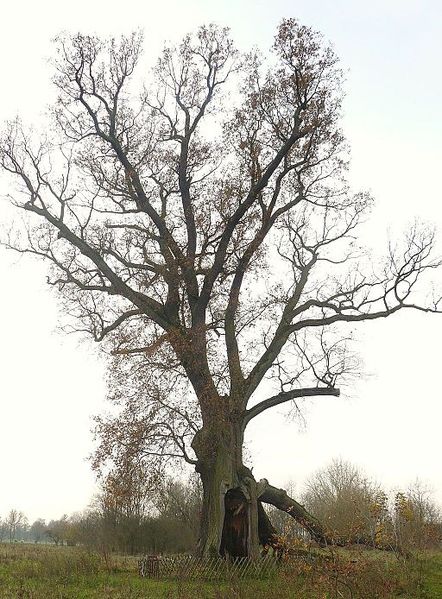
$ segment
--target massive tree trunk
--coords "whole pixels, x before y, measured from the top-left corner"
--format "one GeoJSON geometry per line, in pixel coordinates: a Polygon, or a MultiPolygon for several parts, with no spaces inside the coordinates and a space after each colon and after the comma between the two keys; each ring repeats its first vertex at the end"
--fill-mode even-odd
{"type": "MultiPolygon", "coordinates": [[[[270,503],[290,514],[309,530],[315,540],[325,543],[325,535],[320,523],[295,501],[287,502],[288,495],[270,486],[265,478],[258,483],[243,462],[244,431],[250,419],[250,412],[246,411],[246,400],[239,396],[220,396],[210,376],[207,360],[185,363],[195,389],[200,396],[203,426],[195,435],[191,445],[197,458],[196,469],[202,480],[203,495],[198,553],[203,556],[218,555],[235,558],[242,557],[259,557],[260,546],[277,545],[277,534],[260,502],[270,503]]],[[[204,345],[203,340],[199,339],[200,344],[204,345]]]]}
{"type": "Polygon", "coordinates": [[[235,558],[240,557],[258,557],[261,547],[278,545],[277,534],[262,506],[262,502],[271,504],[287,513],[308,530],[314,540],[324,545],[330,542],[320,522],[307,512],[304,507],[288,496],[286,492],[271,486],[266,479],[257,482],[248,468],[243,464],[242,451],[244,433],[243,426],[225,422],[215,427],[203,427],[197,434],[192,444],[198,460],[196,468],[201,477],[203,490],[200,537],[198,547],[198,553],[205,556],[216,555],[235,558]]]}
{"type": "Polygon", "coordinates": [[[196,468],[201,477],[203,489],[203,498],[200,536],[198,550],[200,555],[220,555],[234,557],[257,557],[259,552],[257,484],[250,470],[243,465],[242,454],[243,438],[244,434],[242,424],[224,423],[211,427],[203,427],[196,436],[192,444],[198,460],[196,468]]]}

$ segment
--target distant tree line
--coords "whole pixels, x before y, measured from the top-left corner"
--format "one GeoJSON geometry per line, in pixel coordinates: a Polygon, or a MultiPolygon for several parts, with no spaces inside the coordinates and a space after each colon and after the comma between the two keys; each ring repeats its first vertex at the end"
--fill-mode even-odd
{"type": "MultiPolygon", "coordinates": [[[[137,470],[136,477],[130,475],[122,479],[108,475],[91,506],[83,512],[48,522],[40,518],[30,524],[23,512],[13,509],[0,521],[0,542],[18,542],[51,543],[58,545],[82,545],[98,551],[105,557],[113,553],[138,554],[180,553],[193,551],[199,532],[199,517],[201,506],[201,491],[194,479],[184,482],[171,479],[160,480],[137,470]]],[[[363,476],[360,470],[348,462],[336,460],[312,476],[307,483],[303,498],[305,506],[324,523],[330,523],[328,532],[329,538],[358,540],[366,545],[381,546],[411,550],[440,547],[442,540],[442,514],[428,489],[417,481],[406,491],[397,491],[390,496],[377,484],[363,476]]],[[[280,535],[281,545],[288,547],[295,541],[306,538],[306,530],[280,510],[270,509],[272,519],[280,535]]]]}
{"type": "Polygon", "coordinates": [[[59,519],[47,522],[40,518],[31,524],[23,512],[13,509],[4,518],[0,518],[0,542],[17,542],[50,543],[57,545],[82,545],[98,551],[104,555],[114,552],[131,554],[150,553],[176,553],[189,552],[194,549],[198,533],[200,502],[199,488],[194,483],[165,480],[158,484],[153,492],[138,480],[136,485],[124,486],[121,480],[118,484],[109,477],[90,507],[82,513],[64,515],[59,519]]]}

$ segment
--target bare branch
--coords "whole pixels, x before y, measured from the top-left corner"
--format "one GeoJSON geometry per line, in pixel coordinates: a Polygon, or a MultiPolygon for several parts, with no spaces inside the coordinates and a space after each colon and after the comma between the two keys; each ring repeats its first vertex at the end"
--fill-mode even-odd
{"type": "Polygon", "coordinates": [[[308,388],[294,389],[290,391],[280,393],[260,402],[247,410],[244,414],[243,422],[245,427],[250,421],[250,420],[267,410],[278,405],[282,404],[297,398],[323,396],[332,396],[339,397],[341,390],[330,387],[326,388],[316,387],[314,388],[308,388]]]}

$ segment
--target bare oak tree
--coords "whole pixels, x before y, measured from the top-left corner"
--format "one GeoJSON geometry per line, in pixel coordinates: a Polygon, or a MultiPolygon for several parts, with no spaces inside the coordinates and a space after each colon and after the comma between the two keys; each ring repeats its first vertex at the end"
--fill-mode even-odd
{"type": "Polygon", "coordinates": [[[268,544],[275,532],[260,503],[264,501],[284,510],[306,526],[317,541],[327,540],[322,526],[282,490],[271,486],[265,479],[257,482],[243,460],[244,432],[250,421],[276,406],[309,396],[339,396],[338,381],[355,367],[347,347],[351,337],[348,324],[385,317],[408,308],[437,312],[437,303],[425,304],[416,288],[422,275],[439,264],[431,256],[433,233],[413,226],[402,245],[391,246],[383,263],[373,265],[356,242],[358,229],[372,203],[368,193],[351,193],[346,182],[347,148],[340,126],[342,79],[336,56],[317,33],[289,18],[279,25],[270,57],[264,60],[257,51],[244,56],[236,50],[227,30],[212,26],[202,27],[175,47],[165,47],[145,88],[134,74],[141,48],[140,35],[107,40],[79,34],[58,39],[54,82],[59,91],[48,133],[36,137],[17,121],[10,124],[2,139],[1,166],[18,181],[10,200],[26,214],[24,230],[6,241],[11,248],[46,259],[52,266],[49,283],[58,289],[71,327],[91,333],[112,354],[110,395],[121,405],[120,417],[98,421],[100,444],[95,465],[114,459],[114,473],[136,467],[140,460],[151,460],[152,468],[168,459],[182,458],[196,467],[204,487],[199,552],[256,556],[260,542],[268,544]]]}

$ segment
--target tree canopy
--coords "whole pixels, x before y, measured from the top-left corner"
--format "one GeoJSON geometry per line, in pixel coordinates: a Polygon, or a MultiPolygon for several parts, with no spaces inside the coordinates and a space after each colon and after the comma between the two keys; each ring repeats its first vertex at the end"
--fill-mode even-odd
{"type": "MultiPolygon", "coordinates": [[[[206,545],[219,547],[222,531],[210,532],[217,512],[213,482],[223,497],[228,489],[241,488],[250,504],[257,491],[250,471],[242,463],[243,432],[250,420],[273,407],[304,396],[339,395],[338,381],[356,369],[348,324],[386,317],[406,308],[438,312],[438,301],[423,302],[418,281],[441,262],[432,257],[434,233],[414,224],[402,242],[387,248],[385,260],[376,265],[358,242],[358,229],[368,215],[372,201],[368,192],[352,192],[346,180],[348,146],[341,130],[342,74],[335,54],[318,33],[288,18],[279,25],[269,57],[255,50],[245,55],[236,50],[227,29],[205,25],[173,47],[166,45],[144,87],[135,74],[143,40],[140,34],[105,40],[81,34],[59,37],[54,66],[58,98],[51,112],[51,125],[43,136],[26,130],[18,120],[7,125],[0,148],[1,165],[18,183],[10,199],[26,216],[24,230],[6,240],[8,247],[43,258],[52,265],[48,282],[59,290],[68,327],[91,334],[110,354],[110,396],[122,407],[118,417],[97,422],[101,443],[95,458],[97,468],[110,458],[121,472],[148,457],[154,465],[178,456],[195,465],[203,480],[206,545]],[[221,478],[215,484],[211,478],[215,469],[221,478]]],[[[248,532],[256,526],[250,515],[248,532]]]]}

